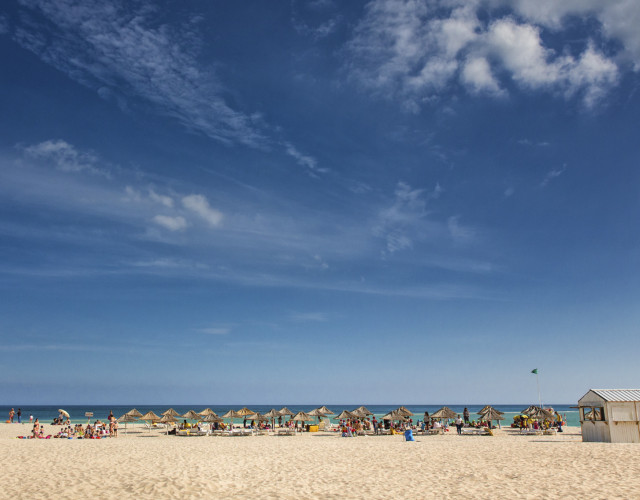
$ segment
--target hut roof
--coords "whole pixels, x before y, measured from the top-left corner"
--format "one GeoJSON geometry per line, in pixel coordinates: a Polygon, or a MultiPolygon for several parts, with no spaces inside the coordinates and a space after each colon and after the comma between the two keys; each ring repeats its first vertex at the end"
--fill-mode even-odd
{"type": "Polygon", "coordinates": [[[591,389],[590,393],[592,392],[599,396],[606,401],[627,402],[631,402],[640,401],[640,389],[591,389]]]}

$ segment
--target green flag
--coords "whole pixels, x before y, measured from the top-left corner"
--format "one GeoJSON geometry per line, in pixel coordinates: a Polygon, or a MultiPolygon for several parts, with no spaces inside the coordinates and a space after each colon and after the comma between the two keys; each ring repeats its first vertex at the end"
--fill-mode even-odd
{"type": "Polygon", "coordinates": [[[533,374],[538,374],[538,369],[536,369],[538,368],[534,369],[530,372],[533,374]]]}

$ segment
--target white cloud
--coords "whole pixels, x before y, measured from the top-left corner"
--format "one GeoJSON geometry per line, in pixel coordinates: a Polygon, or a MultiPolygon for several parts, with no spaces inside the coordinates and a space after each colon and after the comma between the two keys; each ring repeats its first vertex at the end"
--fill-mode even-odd
{"type": "Polygon", "coordinates": [[[172,231],[177,231],[185,229],[188,225],[187,221],[181,216],[175,216],[157,215],[152,219],[155,223],[172,231]]]}
{"type": "Polygon", "coordinates": [[[21,147],[25,155],[29,158],[39,160],[53,164],[58,169],[65,172],[80,172],[85,171],[106,176],[108,176],[107,172],[97,166],[98,162],[97,156],[90,152],[86,152],[80,151],[70,144],[63,140],[48,140],[37,144],[25,147],[21,147]]]}
{"type": "Polygon", "coordinates": [[[5,16],[0,15],[0,34],[5,34],[9,32],[9,25],[8,21],[5,16]]]}
{"type": "Polygon", "coordinates": [[[449,233],[451,237],[455,243],[466,243],[474,239],[475,235],[475,231],[468,227],[461,225],[459,221],[461,216],[452,216],[447,219],[447,226],[449,233]]]}
{"type": "Polygon", "coordinates": [[[185,208],[191,211],[199,216],[211,225],[211,226],[216,227],[220,225],[223,219],[223,215],[220,211],[210,207],[208,200],[203,195],[193,194],[182,198],[182,203],[185,208]]]}
{"type": "Polygon", "coordinates": [[[461,77],[464,84],[474,92],[479,93],[485,92],[490,94],[501,95],[505,93],[493,75],[488,61],[483,57],[472,57],[465,62],[461,77]]]}
{"type": "Polygon", "coordinates": [[[301,166],[305,167],[311,173],[316,171],[321,172],[325,172],[326,170],[317,168],[317,160],[310,156],[302,153],[292,144],[288,142],[283,143],[286,153],[293,158],[301,166]]]}
{"type": "MultiPolygon", "coordinates": [[[[351,78],[376,95],[398,98],[406,109],[416,111],[425,102],[434,101],[455,91],[456,84],[462,84],[473,94],[506,95],[504,79],[509,78],[524,90],[546,91],[568,99],[578,97],[588,109],[596,106],[618,82],[620,69],[614,59],[598,49],[593,39],[587,40],[581,52],[555,51],[544,45],[541,35],[543,27],[531,22],[520,22],[505,14],[502,8],[510,4],[501,0],[466,2],[455,0],[374,0],[367,5],[364,16],[354,29],[353,36],[346,46],[347,69],[351,78]],[[478,12],[488,10],[493,14],[491,22],[479,21],[478,12]]],[[[516,11],[555,27],[566,13],[594,14],[598,16],[606,30],[607,22],[617,10],[607,7],[597,11],[592,3],[588,9],[578,9],[579,3],[571,0],[567,9],[554,9],[552,3],[545,1],[542,10],[548,13],[533,16],[537,3],[521,0],[516,6],[516,11]]],[[[612,37],[623,41],[627,47],[634,48],[637,39],[640,63],[640,30],[620,29],[609,30],[612,37]]],[[[623,0],[612,0],[620,10],[623,3],[633,16],[639,15],[640,8],[631,6],[623,0]]]]}
{"type": "Polygon", "coordinates": [[[149,196],[151,200],[161,204],[168,208],[174,208],[174,200],[169,196],[157,194],[153,189],[149,189],[149,196]]]}
{"type": "Polygon", "coordinates": [[[554,179],[558,177],[563,174],[566,169],[566,165],[563,165],[561,168],[555,169],[550,170],[546,175],[540,185],[541,187],[545,187],[554,179]]]}

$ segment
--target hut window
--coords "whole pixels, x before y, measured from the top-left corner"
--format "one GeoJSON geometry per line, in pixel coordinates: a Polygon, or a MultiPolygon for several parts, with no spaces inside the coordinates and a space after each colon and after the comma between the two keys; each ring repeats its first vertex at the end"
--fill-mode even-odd
{"type": "Polygon", "coordinates": [[[605,421],[605,413],[603,407],[582,407],[583,416],[584,420],[601,421],[605,421]]]}

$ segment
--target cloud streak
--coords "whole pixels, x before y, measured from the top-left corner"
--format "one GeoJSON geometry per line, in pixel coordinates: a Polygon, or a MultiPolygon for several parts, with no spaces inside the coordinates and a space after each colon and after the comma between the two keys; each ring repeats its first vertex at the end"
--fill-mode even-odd
{"type": "Polygon", "coordinates": [[[132,6],[116,2],[77,1],[71,0],[20,0],[21,5],[34,15],[28,17],[29,21],[15,28],[14,38],[20,45],[38,55],[41,59],[80,83],[98,91],[102,97],[121,96],[140,99],[153,105],[156,112],[173,118],[187,128],[227,144],[238,143],[260,148],[265,146],[267,139],[254,123],[251,116],[232,108],[222,96],[224,90],[212,69],[204,70],[198,60],[196,51],[199,44],[194,22],[175,27],[154,22],[156,10],[151,3],[136,1],[132,6]],[[44,15],[47,23],[35,21],[44,15]]]}

